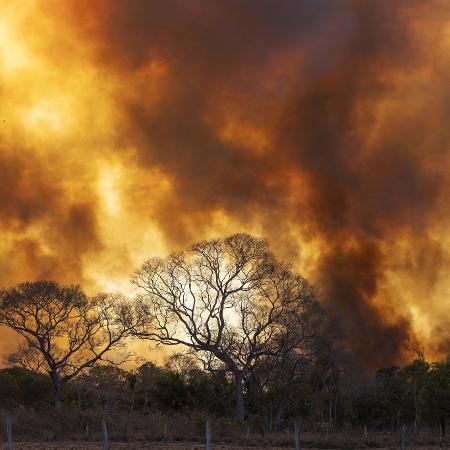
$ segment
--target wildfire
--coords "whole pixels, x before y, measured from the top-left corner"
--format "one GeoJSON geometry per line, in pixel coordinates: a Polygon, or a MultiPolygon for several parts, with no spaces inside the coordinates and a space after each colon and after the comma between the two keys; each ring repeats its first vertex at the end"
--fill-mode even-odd
{"type": "Polygon", "coordinates": [[[328,11],[314,5],[268,2],[187,2],[99,1],[5,0],[0,7],[0,173],[1,283],[4,287],[29,278],[81,283],[91,294],[99,290],[130,291],[128,276],[145,258],[178,249],[193,241],[242,231],[264,236],[271,242],[275,252],[320,286],[324,305],[342,321],[352,351],[365,364],[389,364],[401,361],[420,346],[436,359],[450,353],[450,337],[445,325],[450,309],[449,173],[450,161],[448,54],[450,8],[446,2],[335,3],[328,11]]]}

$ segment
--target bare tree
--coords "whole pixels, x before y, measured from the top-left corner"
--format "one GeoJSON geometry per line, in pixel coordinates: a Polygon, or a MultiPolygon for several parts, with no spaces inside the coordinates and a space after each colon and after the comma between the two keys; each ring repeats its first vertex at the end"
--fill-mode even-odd
{"type": "Polygon", "coordinates": [[[24,343],[21,343],[15,352],[9,354],[4,358],[4,362],[9,366],[18,366],[26,369],[33,372],[37,373],[41,372],[45,365],[45,359],[41,352],[36,349],[37,348],[31,346],[28,342],[24,343]]]}
{"type": "Polygon", "coordinates": [[[63,385],[99,361],[107,361],[120,364],[131,356],[124,351],[123,340],[129,335],[136,323],[129,306],[122,296],[101,294],[93,298],[88,298],[79,286],[63,286],[51,281],[24,282],[11,289],[0,290],[0,323],[16,331],[25,338],[26,346],[15,356],[27,365],[31,361],[43,363],[53,382],[55,394],[55,408],[60,409],[62,405],[61,389],[63,385]],[[110,357],[112,350],[118,359],[113,361],[110,357]],[[37,356],[37,352],[41,355],[43,362],[37,356]]]}
{"type": "Polygon", "coordinates": [[[318,306],[316,301],[315,288],[304,278],[292,272],[286,265],[278,263],[270,252],[267,241],[244,234],[236,234],[226,238],[200,242],[193,245],[183,252],[175,253],[164,259],[156,258],[148,260],[132,277],[132,281],[145,292],[137,301],[138,315],[149,319],[146,325],[135,331],[135,335],[169,345],[184,345],[203,362],[206,369],[213,370],[222,366],[234,375],[236,415],[240,421],[244,421],[244,383],[254,365],[263,357],[276,354],[283,349],[299,347],[314,336],[318,306]]]}

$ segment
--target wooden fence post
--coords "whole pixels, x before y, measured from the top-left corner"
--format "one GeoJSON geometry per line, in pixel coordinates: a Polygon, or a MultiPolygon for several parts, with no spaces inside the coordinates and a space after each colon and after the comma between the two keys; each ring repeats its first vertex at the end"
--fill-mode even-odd
{"type": "Polygon", "coordinates": [[[89,441],[89,421],[86,422],[85,431],[85,441],[89,441]]]}
{"type": "Polygon", "coordinates": [[[211,437],[211,421],[209,417],[206,422],[205,434],[206,442],[206,450],[212,450],[211,437]]]}
{"type": "Polygon", "coordinates": [[[102,420],[103,441],[103,450],[109,450],[108,432],[107,425],[105,417],[103,417],[102,420]]]}
{"type": "Polygon", "coordinates": [[[295,450],[301,450],[301,436],[300,425],[298,420],[296,420],[294,425],[295,443],[295,450]]]}
{"type": "Polygon", "coordinates": [[[6,425],[7,445],[7,450],[13,450],[12,433],[12,425],[11,416],[8,414],[6,417],[6,425]]]}
{"type": "Polygon", "coordinates": [[[406,426],[404,423],[401,428],[401,450],[405,450],[406,445],[405,444],[406,430],[406,426]]]}

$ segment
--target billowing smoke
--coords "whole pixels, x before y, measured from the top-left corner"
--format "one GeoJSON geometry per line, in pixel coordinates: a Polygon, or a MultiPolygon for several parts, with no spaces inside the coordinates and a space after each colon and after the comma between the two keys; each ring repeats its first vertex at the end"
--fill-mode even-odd
{"type": "Polygon", "coordinates": [[[385,2],[306,0],[299,1],[169,0],[40,1],[24,12],[15,1],[8,1],[3,25],[13,47],[0,46],[5,62],[0,75],[10,89],[0,92],[1,101],[6,103],[0,165],[3,180],[0,224],[7,238],[3,250],[1,283],[8,284],[23,278],[49,277],[81,282],[90,289],[124,287],[127,275],[144,257],[181,247],[192,241],[238,230],[264,235],[272,242],[275,251],[320,285],[324,306],[342,323],[350,350],[368,368],[400,362],[421,347],[437,358],[450,352],[444,318],[449,312],[449,230],[450,165],[449,96],[450,6],[443,1],[393,1],[385,2]],[[36,33],[20,34],[31,23],[36,33]]]}

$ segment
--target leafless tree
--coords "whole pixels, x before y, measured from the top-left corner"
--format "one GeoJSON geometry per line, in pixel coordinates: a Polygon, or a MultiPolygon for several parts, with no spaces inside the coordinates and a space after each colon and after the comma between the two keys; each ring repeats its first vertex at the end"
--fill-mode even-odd
{"type": "Polygon", "coordinates": [[[45,365],[45,359],[42,353],[28,343],[21,343],[16,351],[7,355],[4,359],[5,363],[9,366],[16,366],[21,367],[33,372],[37,373],[41,372],[45,365]]]}
{"type": "Polygon", "coordinates": [[[315,289],[306,279],[294,273],[285,265],[277,262],[272,254],[266,241],[244,234],[236,234],[226,238],[200,242],[192,245],[186,251],[175,253],[164,259],[154,258],[147,261],[132,277],[133,283],[143,289],[144,294],[137,300],[138,315],[150,319],[144,326],[134,331],[135,335],[169,345],[184,345],[203,362],[206,369],[213,370],[222,366],[234,375],[236,411],[237,418],[242,422],[245,416],[243,390],[245,381],[254,365],[262,358],[291,348],[300,347],[314,336],[318,308],[315,289]]]}
{"type": "Polygon", "coordinates": [[[21,358],[26,363],[30,362],[29,358],[36,360],[38,352],[41,356],[45,367],[53,381],[55,393],[55,407],[60,410],[62,403],[61,391],[63,385],[99,361],[107,361],[118,364],[131,357],[125,351],[123,342],[137,323],[125,298],[117,295],[100,294],[93,298],[88,298],[79,286],[63,286],[51,281],[41,281],[23,283],[9,289],[0,290],[0,324],[7,326],[25,337],[26,347],[21,352],[21,358]],[[112,350],[117,359],[111,360],[112,350]]]}

